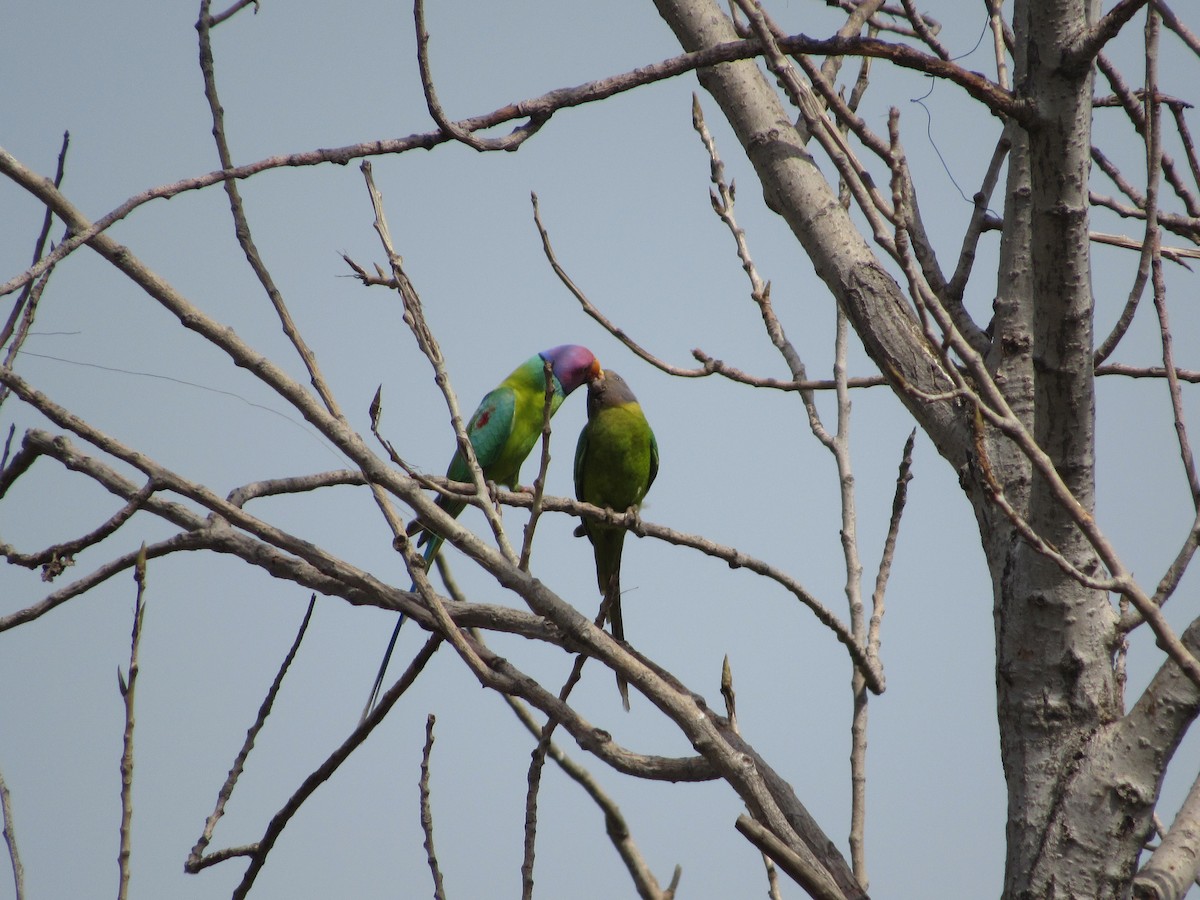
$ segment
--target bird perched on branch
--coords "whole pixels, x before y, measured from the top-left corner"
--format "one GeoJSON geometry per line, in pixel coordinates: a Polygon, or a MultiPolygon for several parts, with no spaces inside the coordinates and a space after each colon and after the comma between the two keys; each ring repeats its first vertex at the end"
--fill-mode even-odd
{"type": "MultiPolygon", "coordinates": [[[[602,372],[600,365],[589,349],[579,345],[561,345],[535,355],[518,367],[495,389],[485,396],[466,426],[466,432],[486,481],[514,489],[518,487],[520,467],[536,443],[542,428],[546,393],[545,364],[550,363],[553,375],[550,415],[557,410],[567,395],[602,372]]],[[[422,531],[418,545],[425,544],[424,557],[427,569],[437,555],[445,538],[415,520],[408,528],[410,536],[422,531]]],[[[363,716],[368,714],[376,701],[404,618],[402,613],[388,645],[363,716]]],[[[469,483],[472,479],[467,460],[459,450],[455,452],[446,473],[447,479],[469,483]]],[[[440,494],[435,503],[453,517],[457,517],[467,505],[464,499],[440,494]]]]}
{"type": "MultiPolygon", "coordinates": [[[[635,396],[622,377],[607,369],[588,382],[588,420],[580,435],[577,447],[574,472],[576,496],[579,500],[618,512],[638,509],[658,472],[659,457],[656,439],[635,396]]],[[[613,637],[619,641],[625,640],[620,602],[620,571],[625,529],[585,518],[577,533],[586,533],[593,547],[598,585],[607,607],[613,637]]],[[[625,710],[629,710],[628,685],[619,674],[617,682],[625,710]]]]}

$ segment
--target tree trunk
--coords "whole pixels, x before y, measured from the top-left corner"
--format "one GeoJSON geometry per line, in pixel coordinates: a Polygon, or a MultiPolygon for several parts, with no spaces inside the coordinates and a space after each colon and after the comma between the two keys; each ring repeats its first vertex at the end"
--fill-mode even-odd
{"type": "MultiPolygon", "coordinates": [[[[752,61],[703,69],[698,77],[730,122],[762,183],[767,204],[786,220],[877,365],[946,460],[954,467],[976,515],[993,582],[1001,759],[1008,785],[1007,853],[1004,897],[1126,897],[1167,762],[1196,710],[1198,690],[1169,662],[1134,710],[1123,718],[1112,656],[1120,639],[1115,611],[1106,593],[1084,587],[1026,541],[989,495],[987,469],[1017,513],[1080,571],[1103,575],[1095,553],[1053,491],[1013,441],[988,427],[977,444],[972,404],[920,398],[948,390],[951,377],[924,335],[906,296],[851,221],[812,159],[777,94],[752,61]]],[[[1016,94],[1036,107],[1031,126],[1006,125],[1011,146],[995,310],[987,367],[1014,414],[1035,437],[1078,502],[1089,512],[1094,508],[1094,386],[1089,234],[1089,186],[1093,65],[1071,54],[1099,13],[1095,0],[1043,3],[1021,0],[1014,10],[1016,94]]],[[[738,38],[730,22],[713,0],[655,0],[660,13],[689,52],[738,38]]]]}

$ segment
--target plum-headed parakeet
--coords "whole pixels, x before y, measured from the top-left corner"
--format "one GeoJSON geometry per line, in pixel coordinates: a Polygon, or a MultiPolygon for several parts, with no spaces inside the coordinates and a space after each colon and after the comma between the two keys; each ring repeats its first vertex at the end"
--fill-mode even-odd
{"type": "MultiPolygon", "coordinates": [[[[588,420],[578,440],[574,472],[576,495],[582,501],[619,512],[638,508],[656,477],[659,461],[656,439],[636,398],[625,381],[615,372],[606,370],[588,383],[588,420]]],[[[608,606],[613,638],[624,641],[619,578],[625,530],[585,518],[581,527],[593,546],[598,586],[608,606]]],[[[628,685],[618,674],[617,681],[625,710],[629,710],[628,685]]]]}
{"type": "MultiPolygon", "coordinates": [[[[579,345],[561,345],[535,355],[518,367],[495,389],[486,395],[466,425],[466,431],[478,462],[487,481],[514,489],[518,487],[519,470],[541,434],[546,390],[544,363],[551,363],[554,381],[551,414],[555,412],[568,394],[602,372],[599,363],[588,349],[579,345]]],[[[428,568],[443,543],[443,537],[415,522],[408,529],[410,535],[424,530],[419,542],[425,544],[424,557],[428,568]]],[[[403,613],[396,625],[363,716],[372,708],[379,693],[396,640],[404,620],[403,613]]],[[[460,451],[456,451],[445,476],[454,481],[469,482],[471,478],[468,463],[460,451]]],[[[435,503],[456,518],[466,506],[465,500],[440,495],[435,503]]]]}

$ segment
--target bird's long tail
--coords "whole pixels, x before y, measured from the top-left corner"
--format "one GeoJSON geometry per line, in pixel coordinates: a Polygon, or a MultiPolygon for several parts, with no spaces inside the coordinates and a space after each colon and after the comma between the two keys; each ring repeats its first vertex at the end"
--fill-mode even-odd
{"type": "MultiPolygon", "coordinates": [[[[365,720],[374,707],[378,699],[390,660],[396,644],[401,629],[406,619],[405,614],[401,612],[388,644],[366,705],[359,721],[365,720]]],[[[443,542],[442,538],[427,532],[429,539],[423,555],[427,570],[443,542]]],[[[412,592],[416,590],[415,580],[408,590],[412,592]]]]}
{"type": "MultiPolygon", "coordinates": [[[[621,530],[597,535],[596,551],[598,584],[603,594],[613,637],[619,642],[624,643],[624,632],[621,605],[620,568],[625,532],[621,530]]],[[[625,712],[630,710],[628,682],[618,673],[616,679],[625,712]]]]}
{"type": "MultiPolygon", "coordinates": [[[[609,608],[609,618],[613,637],[619,642],[624,643],[624,634],[621,607],[619,569],[612,573],[605,601],[609,608]]],[[[618,673],[615,678],[625,712],[630,711],[629,689],[627,681],[618,673]]]]}

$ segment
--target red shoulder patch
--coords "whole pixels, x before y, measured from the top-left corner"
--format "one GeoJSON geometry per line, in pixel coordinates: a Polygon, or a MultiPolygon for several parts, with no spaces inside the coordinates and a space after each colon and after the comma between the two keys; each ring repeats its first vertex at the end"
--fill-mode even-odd
{"type": "Polygon", "coordinates": [[[490,419],[492,412],[491,408],[482,411],[475,421],[474,426],[477,429],[481,429],[485,427],[490,419]]]}

